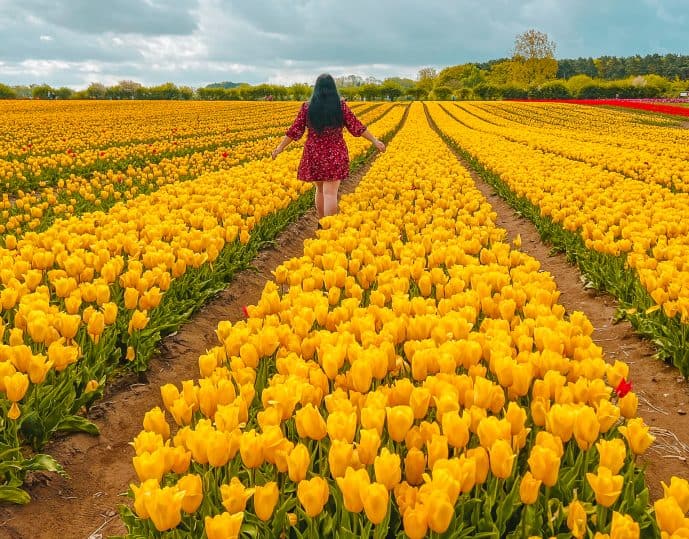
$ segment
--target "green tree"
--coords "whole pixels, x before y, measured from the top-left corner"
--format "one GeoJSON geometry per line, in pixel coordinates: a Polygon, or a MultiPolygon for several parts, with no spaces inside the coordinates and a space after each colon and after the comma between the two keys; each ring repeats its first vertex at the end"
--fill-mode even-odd
{"type": "Polygon", "coordinates": [[[536,30],[531,29],[516,36],[513,57],[514,66],[512,81],[532,85],[539,85],[546,81],[557,77],[558,63],[554,56],[556,46],[554,42],[549,39],[548,35],[536,30]]]}
{"type": "Polygon", "coordinates": [[[445,101],[449,99],[453,92],[452,88],[445,86],[438,86],[433,89],[433,94],[436,100],[445,101]]]}
{"type": "Polygon", "coordinates": [[[98,82],[93,82],[87,87],[86,92],[87,97],[91,99],[103,99],[106,97],[107,89],[102,83],[98,82]]]}
{"type": "Polygon", "coordinates": [[[56,98],[65,100],[66,99],[72,99],[75,93],[71,88],[65,87],[60,87],[55,91],[56,97],[56,98]]]}
{"type": "Polygon", "coordinates": [[[374,100],[379,99],[381,94],[380,90],[380,86],[373,84],[365,84],[358,88],[360,95],[366,100],[374,100]]]}
{"type": "Polygon", "coordinates": [[[423,89],[428,93],[433,89],[437,75],[436,69],[432,67],[424,67],[418,71],[417,77],[417,81],[416,86],[423,89]]]}
{"type": "Polygon", "coordinates": [[[46,84],[41,85],[33,86],[31,90],[31,94],[34,99],[48,99],[53,97],[56,91],[50,86],[46,84]]]}
{"type": "Polygon", "coordinates": [[[388,80],[379,86],[380,95],[386,98],[394,101],[402,95],[403,91],[402,86],[397,83],[393,81],[388,80]]]}
{"type": "Polygon", "coordinates": [[[308,84],[300,83],[296,83],[287,88],[290,98],[294,100],[301,101],[308,99],[311,94],[312,90],[308,84]]]}
{"type": "Polygon", "coordinates": [[[17,93],[10,87],[4,84],[0,83],[0,99],[13,99],[17,97],[17,93]]]}

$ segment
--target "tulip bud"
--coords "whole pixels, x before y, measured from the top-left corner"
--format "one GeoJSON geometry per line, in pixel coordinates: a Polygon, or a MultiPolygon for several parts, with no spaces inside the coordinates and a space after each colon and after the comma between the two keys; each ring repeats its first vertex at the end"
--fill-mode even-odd
{"type": "Polygon", "coordinates": [[[401,480],[401,460],[399,455],[390,453],[387,448],[383,448],[380,455],[375,458],[374,463],[374,469],[377,482],[384,485],[388,490],[392,490],[401,480]]]}
{"type": "Polygon", "coordinates": [[[212,517],[206,516],[204,520],[205,528],[205,532],[208,539],[229,539],[238,538],[243,520],[244,511],[233,514],[226,512],[212,517]]]}
{"type": "Polygon", "coordinates": [[[165,441],[170,437],[170,428],[165,418],[165,413],[157,406],[145,413],[143,424],[143,428],[148,431],[159,433],[165,441]]]}
{"type": "Polygon", "coordinates": [[[297,496],[307,515],[312,518],[317,516],[322,512],[323,508],[329,497],[328,484],[326,480],[320,477],[315,477],[310,480],[303,480],[299,482],[297,489],[297,496]]]}
{"type": "Polygon", "coordinates": [[[292,450],[287,458],[288,472],[290,478],[293,482],[298,483],[306,478],[306,476],[310,463],[310,455],[306,446],[302,444],[297,444],[292,450]]]}
{"type": "Polygon", "coordinates": [[[254,493],[256,489],[250,488],[246,488],[237,477],[232,477],[229,484],[221,485],[220,489],[222,500],[222,504],[229,513],[233,514],[245,511],[247,501],[254,493]]]}
{"type": "Polygon", "coordinates": [[[611,471],[607,468],[599,466],[597,474],[587,473],[586,478],[594,492],[597,503],[606,507],[610,507],[618,498],[621,493],[624,478],[620,475],[613,475],[611,471]]]}
{"type": "Polygon", "coordinates": [[[520,500],[526,505],[534,504],[538,498],[540,486],[542,481],[534,478],[531,472],[526,472],[522,477],[520,484],[520,500]]]}
{"type": "Polygon", "coordinates": [[[366,516],[375,525],[380,524],[384,519],[388,511],[388,506],[389,498],[388,489],[385,485],[378,483],[372,483],[366,488],[361,490],[360,494],[366,516]]]}
{"type": "Polygon", "coordinates": [[[184,493],[184,497],[182,501],[182,510],[186,513],[190,514],[195,512],[200,505],[203,499],[203,494],[202,481],[200,476],[196,474],[188,474],[179,479],[176,486],[179,491],[184,493]]]}
{"type": "Polygon", "coordinates": [[[345,472],[344,476],[336,478],[337,483],[343,495],[344,506],[347,511],[354,513],[360,513],[363,509],[363,503],[361,497],[361,492],[369,487],[370,483],[370,479],[367,472],[364,468],[358,470],[348,467],[345,472]]]}
{"type": "Polygon", "coordinates": [[[415,507],[407,509],[403,516],[404,531],[410,539],[421,539],[425,537],[428,529],[428,509],[423,505],[417,504],[415,507]]]}
{"type": "Polygon", "coordinates": [[[673,476],[671,479],[669,486],[661,481],[663,488],[665,497],[673,497],[679,505],[683,513],[689,512],[689,480],[673,476]]]}
{"type": "Polygon", "coordinates": [[[587,525],[587,516],[584,508],[580,502],[574,499],[569,505],[566,510],[567,516],[567,525],[573,536],[577,539],[582,539],[586,533],[587,525]]]}
{"type": "Polygon", "coordinates": [[[269,520],[272,515],[279,498],[279,490],[276,482],[270,482],[262,486],[256,486],[253,499],[255,512],[259,519],[265,522],[269,520]]]}
{"type": "Polygon", "coordinates": [[[423,483],[423,474],[426,469],[426,458],[424,453],[419,449],[413,447],[408,450],[404,461],[405,477],[406,481],[411,485],[419,485],[423,483]]]}
{"type": "Polygon", "coordinates": [[[411,407],[404,405],[399,405],[392,407],[387,407],[387,428],[391,439],[396,442],[402,442],[413,423],[414,419],[414,415],[411,407]]]}
{"type": "Polygon", "coordinates": [[[627,440],[630,448],[634,454],[643,454],[653,442],[656,438],[649,434],[649,427],[644,422],[642,418],[636,418],[628,421],[626,426],[620,426],[619,430],[627,440]]]}

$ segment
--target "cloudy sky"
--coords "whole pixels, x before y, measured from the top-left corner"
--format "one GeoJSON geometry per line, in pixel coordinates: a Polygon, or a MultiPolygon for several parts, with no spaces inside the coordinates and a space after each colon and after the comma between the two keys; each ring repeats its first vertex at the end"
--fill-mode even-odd
{"type": "Polygon", "coordinates": [[[413,78],[422,66],[442,67],[472,61],[480,61],[509,56],[517,34],[531,28],[546,32],[557,45],[556,56],[562,58],[585,56],[680,53],[689,55],[689,0],[201,0],[0,0],[0,81],[10,85],[38,83],[83,88],[95,80],[110,85],[122,79],[133,79],[147,85],[171,81],[196,87],[221,80],[272,83],[311,82],[320,72],[329,71],[334,75],[353,74],[378,77],[405,76],[413,78]]]}

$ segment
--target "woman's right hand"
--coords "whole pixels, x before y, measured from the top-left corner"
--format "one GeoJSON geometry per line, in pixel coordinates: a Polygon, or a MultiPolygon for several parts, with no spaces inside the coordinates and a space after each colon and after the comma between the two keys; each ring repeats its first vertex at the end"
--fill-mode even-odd
{"type": "Polygon", "coordinates": [[[378,140],[377,139],[374,143],[374,146],[382,153],[384,153],[386,151],[386,147],[384,143],[382,141],[378,140]]]}

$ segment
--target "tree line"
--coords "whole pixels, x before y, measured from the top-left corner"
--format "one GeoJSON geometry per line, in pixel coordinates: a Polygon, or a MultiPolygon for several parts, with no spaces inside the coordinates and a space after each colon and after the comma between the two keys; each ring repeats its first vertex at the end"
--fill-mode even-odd
{"type": "MultiPolygon", "coordinates": [[[[341,95],[349,100],[448,99],[576,98],[643,98],[676,97],[689,90],[689,56],[674,54],[621,57],[607,56],[559,60],[555,58],[556,44],[544,33],[531,29],[516,36],[512,56],[483,63],[468,63],[447,67],[439,71],[431,67],[422,68],[415,79],[393,77],[382,80],[350,75],[335,78],[341,95]]],[[[53,88],[47,84],[11,87],[0,83],[0,98],[70,99],[235,100],[305,100],[311,95],[311,86],[302,82],[288,86],[269,84],[252,85],[232,82],[215,83],[195,89],[170,82],[148,88],[134,81],[126,80],[108,87],[96,81],[80,92],[66,87],[53,88]]]]}

